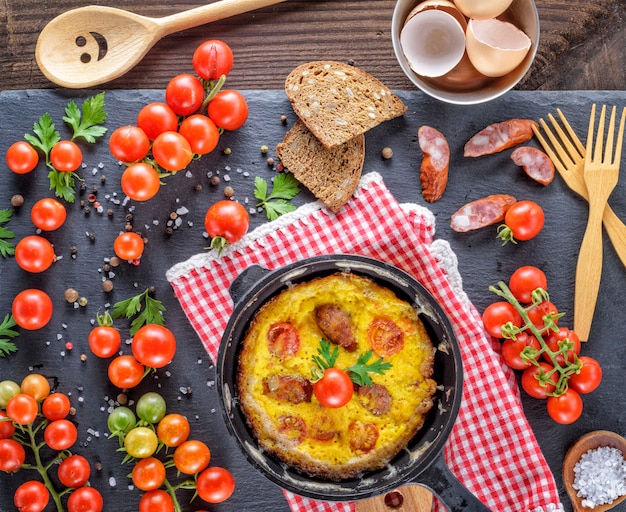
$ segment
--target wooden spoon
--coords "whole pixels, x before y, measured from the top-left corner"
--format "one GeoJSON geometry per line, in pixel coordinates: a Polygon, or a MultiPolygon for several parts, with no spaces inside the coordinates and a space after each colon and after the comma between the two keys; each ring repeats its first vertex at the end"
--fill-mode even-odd
{"type": "Polygon", "coordinates": [[[285,0],[220,0],[204,6],[162,18],[150,18],[115,8],[93,5],[67,11],[50,21],[40,33],[36,47],[36,59],[43,74],[54,83],[69,88],[78,88],[94,86],[117,78],[135,66],[160,39],[172,33],[278,3],[285,0]]]}
{"type": "Polygon", "coordinates": [[[431,512],[432,508],[433,494],[427,489],[418,485],[407,485],[398,489],[377,497],[356,501],[356,512],[431,512]]]}
{"type": "Polygon", "coordinates": [[[620,449],[623,455],[626,455],[626,439],[613,432],[600,430],[591,432],[583,436],[570,447],[564,459],[562,471],[564,483],[575,512],[603,512],[611,509],[626,499],[626,495],[622,496],[610,504],[598,505],[592,508],[582,506],[582,498],[578,497],[576,492],[571,485],[574,483],[574,467],[584,453],[599,447],[610,447],[620,449]]]}

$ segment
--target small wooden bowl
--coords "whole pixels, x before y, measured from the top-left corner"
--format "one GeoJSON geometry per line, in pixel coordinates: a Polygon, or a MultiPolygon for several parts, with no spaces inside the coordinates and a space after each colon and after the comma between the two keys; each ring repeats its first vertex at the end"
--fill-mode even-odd
{"type": "Polygon", "coordinates": [[[584,453],[591,450],[604,446],[620,449],[622,454],[626,456],[626,439],[615,433],[609,431],[599,430],[588,433],[583,436],[572,445],[564,458],[562,471],[564,483],[575,512],[603,512],[613,508],[626,499],[626,495],[622,496],[614,501],[610,504],[598,505],[592,508],[582,506],[582,500],[576,493],[572,486],[574,482],[574,467],[584,453]]]}

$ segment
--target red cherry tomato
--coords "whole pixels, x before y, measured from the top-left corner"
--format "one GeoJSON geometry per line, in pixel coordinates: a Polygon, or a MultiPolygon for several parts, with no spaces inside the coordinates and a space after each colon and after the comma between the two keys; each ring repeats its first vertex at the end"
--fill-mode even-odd
{"type": "Polygon", "coordinates": [[[179,133],[185,137],[189,143],[192,151],[196,154],[207,154],[215,149],[219,141],[220,134],[218,129],[214,122],[207,116],[199,114],[195,114],[183,120],[179,129],[179,133]]]}
{"type": "Polygon", "coordinates": [[[12,314],[17,324],[21,327],[28,330],[35,330],[43,327],[50,321],[53,311],[52,299],[43,291],[38,289],[26,289],[19,293],[14,299],[12,305],[12,314]]]}
{"type": "Polygon", "coordinates": [[[205,228],[210,237],[223,237],[229,243],[233,243],[241,239],[247,232],[249,225],[249,216],[244,206],[232,200],[223,200],[215,203],[208,209],[205,218],[205,228]]]}
{"type": "Polygon", "coordinates": [[[202,105],[205,91],[201,81],[192,74],[184,73],[172,78],[166,87],[165,94],[166,102],[175,113],[180,116],[188,116],[197,112],[202,105]]]}
{"type": "Polygon", "coordinates": [[[57,470],[57,474],[60,481],[63,485],[69,488],[79,488],[86,484],[89,479],[91,472],[91,468],[87,459],[80,455],[71,455],[60,463],[57,470]]]}
{"type": "Polygon", "coordinates": [[[236,130],[245,124],[248,117],[248,106],[244,96],[240,92],[233,90],[220,90],[210,102],[208,108],[208,115],[215,124],[222,129],[231,131],[236,130]]]}
{"type": "Polygon", "coordinates": [[[121,336],[119,331],[114,327],[107,325],[99,325],[92,329],[88,337],[88,343],[91,350],[96,356],[103,358],[107,358],[116,354],[120,348],[121,342],[121,336]]]}
{"type": "Polygon", "coordinates": [[[179,445],[174,452],[173,461],[178,471],[187,474],[194,474],[205,469],[209,464],[211,456],[210,450],[206,444],[201,441],[195,440],[188,440],[179,445]]]}
{"type": "Polygon", "coordinates": [[[527,394],[535,398],[542,399],[546,399],[549,393],[553,393],[555,389],[555,385],[558,381],[558,372],[549,373],[555,369],[550,365],[543,362],[539,362],[539,366],[533,365],[522,372],[521,383],[522,387],[527,394]]]}
{"type": "Polygon", "coordinates": [[[577,359],[581,365],[580,371],[570,376],[568,383],[569,387],[581,394],[586,394],[592,392],[600,385],[602,378],[602,368],[598,361],[588,356],[581,356],[577,359]]]}
{"type": "Polygon", "coordinates": [[[139,502],[139,512],[174,512],[175,509],[173,501],[169,494],[165,491],[160,489],[156,489],[147,492],[143,494],[139,502]]]}
{"type": "Polygon", "coordinates": [[[212,467],[205,470],[198,476],[196,489],[200,498],[209,503],[220,503],[228,499],[234,493],[235,483],[232,474],[227,470],[221,467],[212,467]]]}
{"type": "Polygon", "coordinates": [[[3,410],[0,410],[0,439],[8,439],[14,434],[15,430],[15,426],[7,415],[3,410]]]}
{"type": "Polygon", "coordinates": [[[173,413],[165,415],[159,422],[157,428],[157,436],[162,443],[169,447],[176,447],[186,441],[190,432],[190,426],[188,420],[180,414],[173,413]]]}
{"type": "Polygon", "coordinates": [[[120,234],[115,239],[113,248],[116,255],[121,259],[127,261],[132,261],[140,258],[144,249],[144,242],[141,236],[136,233],[128,231],[120,234]]]}
{"type": "MultiPolygon", "coordinates": [[[[581,343],[577,334],[572,330],[566,327],[561,327],[558,332],[550,331],[544,336],[544,340],[549,349],[555,353],[561,350],[560,344],[567,338],[572,345],[572,348],[567,351],[567,362],[573,362],[576,360],[576,356],[580,353],[581,343]]],[[[558,363],[563,366],[565,365],[565,358],[564,354],[560,354],[555,357],[558,363]]],[[[544,353],[544,358],[549,362],[551,362],[548,355],[544,353]]]]}
{"type": "Polygon", "coordinates": [[[178,127],[178,118],[171,108],[166,103],[158,102],[153,102],[143,107],[140,111],[137,118],[137,126],[141,128],[150,140],[155,140],[158,135],[167,131],[176,131],[178,127]]]}
{"type": "Polygon", "coordinates": [[[349,375],[345,371],[338,368],[329,368],[325,370],[322,378],[314,383],[313,388],[313,393],[322,406],[330,408],[337,408],[342,407],[348,403],[352,397],[354,389],[353,383],[349,375]]]}
{"type": "Polygon", "coordinates": [[[198,46],[193,55],[192,60],[192,64],[196,73],[202,78],[206,80],[217,80],[223,75],[227,75],[232,69],[234,59],[232,50],[227,44],[219,40],[208,40],[198,46]]]}
{"type": "Polygon", "coordinates": [[[193,158],[193,152],[187,139],[179,133],[174,131],[168,131],[162,133],[154,140],[152,148],[152,153],[155,160],[159,166],[168,171],[174,172],[182,170],[189,165],[193,158]]]}
{"type": "Polygon", "coordinates": [[[136,387],[142,380],[146,369],[133,356],[127,355],[123,355],[117,357],[110,362],[108,369],[108,376],[111,383],[115,386],[123,389],[136,387]]]}
{"type": "Polygon", "coordinates": [[[140,328],[135,334],[132,341],[132,350],[133,354],[139,363],[151,368],[161,368],[168,364],[174,357],[176,350],[176,340],[174,334],[166,327],[156,324],[147,324],[140,328]]]}
{"type": "Polygon", "coordinates": [[[36,150],[28,143],[24,141],[19,141],[12,144],[8,149],[6,155],[6,163],[10,170],[17,174],[25,174],[31,172],[37,165],[39,160],[39,156],[36,150]]]}
{"type": "Polygon", "coordinates": [[[62,172],[72,172],[77,170],[80,166],[83,160],[81,148],[75,143],[69,140],[63,140],[56,143],[52,148],[49,155],[50,161],[55,169],[62,172]]]}
{"type": "Polygon", "coordinates": [[[65,206],[54,198],[44,198],[37,201],[33,206],[31,210],[31,220],[36,227],[44,231],[50,231],[58,229],[65,222],[67,214],[65,206]]]}
{"type": "Polygon", "coordinates": [[[101,512],[103,509],[103,498],[99,491],[93,487],[87,486],[83,486],[73,491],[69,497],[67,503],[68,512],[101,512]]]}
{"type": "Polygon", "coordinates": [[[144,131],[140,127],[132,125],[126,125],[118,128],[112,132],[109,141],[109,148],[113,156],[120,161],[129,163],[141,160],[148,154],[150,147],[150,140],[144,131]]]}
{"type": "Polygon", "coordinates": [[[515,203],[506,211],[504,222],[505,228],[500,230],[498,236],[503,239],[504,243],[517,240],[524,241],[529,240],[537,236],[543,228],[545,219],[543,209],[535,202],[528,200],[523,200],[515,203]]]}
{"type": "Polygon", "coordinates": [[[58,392],[49,395],[44,400],[42,404],[42,412],[47,419],[53,421],[66,418],[71,409],[71,404],[68,396],[63,393],[58,392]]]}
{"type": "MultiPolygon", "coordinates": [[[[503,358],[506,364],[510,367],[517,370],[523,370],[531,366],[533,363],[521,357],[521,355],[525,348],[530,346],[539,351],[541,347],[539,341],[532,335],[523,332],[516,334],[516,339],[506,339],[503,341],[501,349],[503,358]]],[[[538,359],[538,353],[534,360],[538,359]]]]}
{"type": "Polygon", "coordinates": [[[520,327],[522,319],[519,313],[514,306],[507,302],[503,301],[499,301],[491,304],[484,311],[482,316],[483,324],[487,333],[496,338],[502,338],[502,326],[510,322],[516,327],[520,327]]]}
{"type": "Polygon", "coordinates": [[[24,448],[20,443],[12,439],[3,438],[5,439],[0,439],[0,471],[11,473],[18,471],[24,463],[26,455],[24,448]]]}
{"type": "Polygon", "coordinates": [[[52,449],[58,451],[65,450],[73,446],[77,439],[78,434],[76,426],[68,420],[64,419],[61,419],[50,422],[44,431],[44,439],[47,445],[52,449]]]}
{"type": "Polygon", "coordinates": [[[19,267],[28,272],[37,273],[45,271],[51,266],[55,259],[54,249],[51,243],[46,239],[38,235],[29,235],[21,239],[17,244],[15,248],[15,260],[19,267]]]}
{"type": "Polygon", "coordinates": [[[558,396],[550,396],[547,400],[547,407],[548,415],[556,422],[560,424],[569,424],[573,423],[581,416],[583,408],[583,403],[579,393],[572,389],[568,389],[562,394],[558,396]]]}
{"type": "Polygon", "coordinates": [[[46,507],[49,501],[49,492],[46,486],[42,483],[36,480],[32,480],[24,483],[18,487],[14,494],[14,504],[20,512],[42,512],[46,507]]]}
{"type": "Polygon", "coordinates": [[[121,181],[121,186],[123,191],[130,199],[138,201],[147,201],[156,195],[159,190],[161,185],[160,176],[154,167],[142,162],[138,162],[127,167],[122,174],[121,181]]]}
{"type": "Polygon", "coordinates": [[[511,292],[518,301],[524,304],[528,304],[532,302],[532,293],[535,289],[540,288],[547,291],[547,279],[545,273],[539,268],[532,266],[522,266],[516,270],[511,276],[509,282],[509,288],[511,292]]]}
{"type": "Polygon", "coordinates": [[[164,482],[166,474],[165,466],[160,460],[154,457],[148,457],[138,461],[133,468],[131,474],[133,483],[137,488],[143,491],[148,491],[158,489],[164,482]]]}
{"type": "Polygon", "coordinates": [[[559,313],[555,305],[549,301],[545,300],[532,307],[528,311],[528,317],[537,329],[542,330],[546,325],[546,321],[543,317],[551,317],[554,323],[558,325],[558,319],[556,317],[559,313]]]}

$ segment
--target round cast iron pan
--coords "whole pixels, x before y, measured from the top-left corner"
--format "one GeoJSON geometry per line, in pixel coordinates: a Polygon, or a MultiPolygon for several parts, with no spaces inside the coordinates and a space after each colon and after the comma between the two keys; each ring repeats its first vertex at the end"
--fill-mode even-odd
{"type": "Polygon", "coordinates": [[[326,501],[350,501],[378,496],[408,483],[416,483],[428,488],[453,512],[483,512],[489,510],[454,477],[445,464],[442,450],[456,419],[462,396],[462,361],[457,341],[445,313],[434,299],[412,276],[389,264],[370,258],[354,255],[327,255],[303,260],[272,271],[256,266],[249,267],[231,284],[230,292],[236,305],[222,338],[217,361],[217,386],[227,427],[249,462],[270,480],[286,490],[309,498],[326,501]],[[434,378],[439,385],[434,406],[427,417],[424,425],[407,446],[385,468],[364,474],[359,478],[335,481],[312,477],[299,472],[260,449],[257,440],[248,427],[244,414],[238,404],[237,373],[240,345],[256,312],[265,302],[294,284],[333,274],[339,272],[350,272],[366,277],[391,290],[400,298],[414,305],[436,348],[434,378]]]}

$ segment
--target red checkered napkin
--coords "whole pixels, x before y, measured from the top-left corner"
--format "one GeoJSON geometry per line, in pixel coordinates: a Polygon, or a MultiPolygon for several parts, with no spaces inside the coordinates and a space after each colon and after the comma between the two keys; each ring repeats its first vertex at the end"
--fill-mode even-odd
{"type": "MultiPolygon", "coordinates": [[[[548,512],[562,509],[554,479],[523,412],[513,372],[504,366],[497,350],[497,343],[484,333],[480,316],[463,291],[455,255],[445,241],[434,239],[434,217],[429,210],[414,204],[398,204],[376,172],[364,176],[354,196],[336,216],[318,202],[309,204],[255,230],[217,257],[213,251],[195,256],[169,269],[167,276],[187,316],[213,360],[233,307],[228,288],[233,279],[253,263],[271,270],[311,256],[336,253],[360,254],[388,262],[410,273],[427,288],[443,307],[450,319],[461,347],[464,369],[464,393],[458,418],[444,449],[445,462],[459,480],[494,512],[548,512]]],[[[316,501],[284,492],[293,512],[354,512],[354,503],[335,503],[316,501]]],[[[438,503],[437,510],[445,509],[438,503]]]]}

